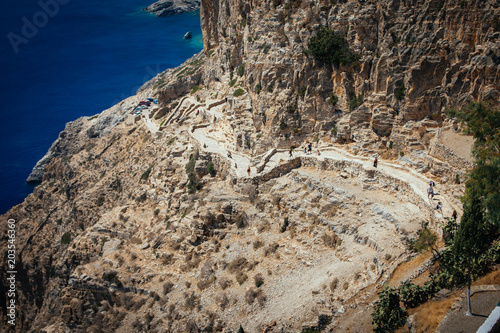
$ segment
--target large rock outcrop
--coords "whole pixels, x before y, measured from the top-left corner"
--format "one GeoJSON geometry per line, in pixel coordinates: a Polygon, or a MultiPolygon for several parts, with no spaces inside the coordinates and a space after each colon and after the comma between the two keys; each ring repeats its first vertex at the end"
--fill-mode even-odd
{"type": "Polygon", "coordinates": [[[145,8],[144,10],[153,13],[157,16],[161,17],[162,16],[166,16],[199,10],[200,6],[200,0],[160,0],[145,8]]]}
{"type": "Polygon", "coordinates": [[[406,121],[430,118],[438,121],[443,119],[447,108],[460,107],[471,101],[489,100],[497,104],[500,88],[500,30],[498,1],[389,1],[336,1],[334,6],[330,1],[226,1],[202,0],[201,5],[201,20],[204,42],[204,52],[207,56],[205,83],[222,80],[229,73],[235,73],[239,66],[244,65],[243,86],[249,95],[255,128],[262,131],[263,148],[271,143],[280,146],[303,142],[309,134],[331,130],[338,123],[349,124],[345,140],[352,140],[356,133],[369,128],[379,137],[389,137],[393,128],[403,126],[406,121]],[[316,61],[307,51],[307,43],[321,25],[344,33],[352,49],[360,55],[360,60],[352,65],[333,66],[316,61]],[[351,114],[358,106],[370,115],[363,118],[351,114]],[[330,103],[332,93],[338,97],[337,104],[330,103]],[[394,94],[398,88],[402,93],[394,94]]]}

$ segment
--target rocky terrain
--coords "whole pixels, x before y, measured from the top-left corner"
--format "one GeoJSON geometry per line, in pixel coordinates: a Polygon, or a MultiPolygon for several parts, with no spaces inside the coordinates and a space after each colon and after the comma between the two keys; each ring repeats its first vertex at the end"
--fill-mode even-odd
{"type": "Polygon", "coordinates": [[[194,11],[199,10],[200,6],[200,0],[160,0],[145,8],[144,10],[153,13],[157,16],[161,17],[162,16],[167,16],[186,12],[190,12],[194,11]]]}
{"type": "MultiPolygon", "coordinates": [[[[413,258],[404,245],[426,219],[438,233],[441,220],[455,209],[461,214],[462,181],[471,162],[471,138],[462,134],[458,123],[444,115],[447,107],[459,107],[470,101],[489,100],[498,104],[500,44],[498,1],[284,1],[202,1],[200,10],[204,42],[203,52],[152,79],[133,96],[98,115],[70,122],[32,174],[31,180],[42,182],[25,201],[0,218],[4,233],[7,219],[17,220],[18,331],[71,332],[213,331],[234,332],[241,326],[248,332],[293,332],[320,327],[332,332],[353,319],[347,316],[355,308],[369,314],[377,291],[400,264],[413,258]],[[351,48],[360,55],[357,62],[348,66],[319,63],[307,51],[307,43],[321,25],[344,32],[351,48]],[[157,97],[160,103],[134,117],[134,109],[145,97],[157,97]],[[437,197],[429,201],[425,192],[429,179],[436,181],[437,197]],[[437,199],[443,202],[443,212],[434,210],[437,199]],[[380,159],[377,169],[372,166],[375,155],[380,159]],[[303,152],[309,142],[313,152],[303,152]]],[[[428,262],[406,272],[402,280],[414,278],[423,272],[428,262]]],[[[6,275],[0,272],[0,303],[5,305],[6,275]]]]}

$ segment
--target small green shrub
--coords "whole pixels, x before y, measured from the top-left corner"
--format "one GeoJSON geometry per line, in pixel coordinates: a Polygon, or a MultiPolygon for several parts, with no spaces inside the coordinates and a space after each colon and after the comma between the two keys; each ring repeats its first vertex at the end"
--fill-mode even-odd
{"type": "Polygon", "coordinates": [[[235,79],[234,79],[229,82],[229,86],[231,87],[235,86],[234,85],[237,81],[236,77],[235,79]]]}
{"type": "Polygon", "coordinates": [[[243,89],[239,88],[235,90],[233,94],[234,97],[239,97],[245,94],[245,91],[243,89]]]}
{"type": "Polygon", "coordinates": [[[176,137],[172,137],[174,138],[169,139],[168,143],[167,141],[167,146],[169,146],[173,144],[173,143],[176,139],[176,137]]]}
{"type": "Polygon", "coordinates": [[[399,101],[403,99],[404,99],[405,95],[405,91],[406,89],[403,83],[399,84],[401,85],[398,85],[394,92],[394,94],[395,98],[399,101]]]}
{"type": "Polygon", "coordinates": [[[188,162],[185,167],[186,172],[189,181],[187,186],[188,188],[189,193],[193,193],[201,188],[198,178],[195,172],[195,165],[199,154],[198,150],[196,150],[195,153],[191,154],[188,162]]]}
{"type": "Polygon", "coordinates": [[[307,88],[308,87],[304,86],[300,88],[298,92],[299,96],[302,98],[304,98],[305,94],[307,90],[307,88]]]}
{"type": "Polygon", "coordinates": [[[333,93],[332,94],[331,92],[330,97],[329,103],[334,106],[337,104],[338,100],[338,96],[333,93]]]}
{"type": "Polygon", "coordinates": [[[392,139],[389,143],[389,149],[392,149],[393,147],[393,143],[392,139]]]}
{"type": "Polygon", "coordinates": [[[192,88],[191,93],[192,94],[193,94],[197,92],[197,91],[201,89],[202,88],[198,85],[196,85],[192,88]]]}
{"type": "Polygon", "coordinates": [[[331,134],[336,136],[337,134],[337,130],[338,130],[336,126],[337,125],[333,125],[331,130],[331,134]]]}
{"type": "Polygon", "coordinates": [[[141,175],[140,180],[147,180],[149,178],[152,168],[152,166],[151,166],[141,175]]]}
{"type": "Polygon", "coordinates": [[[402,150],[400,153],[400,157],[404,157],[405,155],[405,154],[402,150]]]}
{"type": "Polygon", "coordinates": [[[65,232],[61,237],[61,244],[69,244],[69,243],[71,240],[71,234],[69,232],[65,232]]]}
{"type": "Polygon", "coordinates": [[[103,194],[101,194],[96,201],[96,205],[99,207],[103,205],[105,200],[105,198],[103,194]]]}
{"type": "Polygon", "coordinates": [[[264,284],[264,279],[262,275],[262,274],[259,273],[254,276],[255,287],[256,286],[258,288],[264,284]]]}
{"type": "Polygon", "coordinates": [[[215,176],[215,168],[213,162],[210,160],[207,165],[207,170],[208,172],[212,177],[215,176]]]}
{"type": "Polygon", "coordinates": [[[255,93],[260,94],[261,90],[262,90],[262,86],[260,82],[256,84],[254,90],[255,88],[255,93]]]}
{"type": "Polygon", "coordinates": [[[105,272],[102,274],[102,278],[103,280],[111,283],[115,283],[117,286],[122,287],[122,283],[121,282],[118,278],[117,273],[116,271],[108,271],[110,272],[105,272]]]}
{"type": "Polygon", "coordinates": [[[244,75],[245,71],[245,69],[244,64],[241,64],[238,68],[237,73],[241,78],[244,75]]]}
{"type": "Polygon", "coordinates": [[[362,104],[364,100],[364,98],[362,94],[361,94],[357,96],[356,95],[355,93],[350,93],[349,96],[349,110],[352,111],[362,104]]]}
{"type": "Polygon", "coordinates": [[[379,294],[379,301],[375,302],[374,310],[372,314],[372,322],[374,333],[392,332],[405,324],[408,314],[405,309],[400,307],[400,296],[396,289],[385,286],[383,290],[379,294]]]}
{"type": "Polygon", "coordinates": [[[417,237],[414,239],[408,239],[409,249],[417,252],[421,252],[427,250],[429,250],[433,252],[438,253],[435,247],[438,238],[437,233],[432,230],[428,228],[429,222],[421,222],[421,228],[417,232],[417,237]]]}
{"type": "Polygon", "coordinates": [[[137,203],[138,202],[144,202],[147,198],[147,192],[142,193],[139,197],[136,198],[137,203]]]}
{"type": "Polygon", "coordinates": [[[287,128],[287,124],[283,121],[282,121],[279,126],[280,128],[280,130],[285,130],[287,128]]]}

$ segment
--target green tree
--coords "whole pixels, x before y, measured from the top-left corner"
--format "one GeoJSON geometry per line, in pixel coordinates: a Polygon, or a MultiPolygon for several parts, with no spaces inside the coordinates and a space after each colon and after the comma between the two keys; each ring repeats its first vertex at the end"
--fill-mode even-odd
{"type": "Polygon", "coordinates": [[[328,63],[336,65],[343,64],[351,64],[355,62],[359,59],[359,56],[350,50],[349,44],[342,33],[334,31],[324,27],[317,31],[315,36],[311,37],[308,43],[308,49],[315,59],[328,63]]]}
{"type": "Polygon", "coordinates": [[[399,289],[399,293],[403,303],[406,307],[410,308],[414,308],[428,300],[429,295],[424,287],[410,283],[411,282],[405,282],[399,289]]]}
{"type": "Polygon", "coordinates": [[[386,285],[382,291],[378,295],[380,300],[375,303],[374,310],[372,314],[372,323],[374,332],[378,333],[381,332],[392,332],[405,324],[408,314],[406,310],[400,306],[400,296],[397,290],[386,285]]]}
{"type": "Polygon", "coordinates": [[[474,168],[470,171],[466,185],[466,194],[464,202],[469,203],[478,198],[484,210],[486,220],[490,223],[494,224],[500,231],[500,112],[497,107],[495,110],[490,103],[480,102],[478,103],[471,103],[459,111],[455,110],[449,110],[448,115],[452,117],[456,117],[466,124],[466,131],[474,136],[475,140],[473,148],[473,152],[475,163],[474,168]]]}
{"type": "Polygon", "coordinates": [[[462,264],[462,269],[465,265],[467,268],[467,274],[466,278],[467,284],[468,315],[471,315],[470,294],[470,286],[471,280],[485,273],[489,262],[484,257],[491,243],[488,236],[488,230],[484,220],[481,204],[477,197],[469,198],[470,202],[464,208],[464,212],[452,249],[458,262],[462,264]]]}

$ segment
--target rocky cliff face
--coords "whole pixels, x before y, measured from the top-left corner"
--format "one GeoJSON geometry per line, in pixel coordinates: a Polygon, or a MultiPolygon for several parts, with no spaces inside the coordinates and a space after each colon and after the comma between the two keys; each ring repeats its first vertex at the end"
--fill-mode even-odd
{"type": "Polygon", "coordinates": [[[221,80],[227,72],[234,71],[243,64],[246,70],[241,82],[248,94],[255,126],[276,143],[288,143],[286,139],[295,136],[294,142],[305,139],[296,133],[314,133],[330,130],[335,124],[342,139],[359,141],[359,136],[369,143],[379,142],[381,137],[389,137],[392,141],[404,144],[398,136],[390,137],[393,130],[397,130],[409,120],[421,120],[426,117],[439,121],[443,119],[446,107],[460,107],[469,101],[490,100],[497,104],[499,95],[499,6],[497,1],[275,1],[238,1],[232,2],[202,1],[201,16],[205,48],[212,70],[206,74],[206,80],[221,80]],[[334,66],[322,64],[305,54],[307,42],[321,25],[345,33],[350,45],[360,56],[359,62],[351,66],[334,66]],[[336,105],[329,104],[331,93],[337,95],[339,100],[336,105]],[[404,87],[405,94],[396,99],[395,89],[404,87]],[[362,102],[352,103],[354,97],[361,97],[362,102]],[[282,123],[286,124],[286,130],[277,126],[282,123]]]}
{"type": "MultiPolygon", "coordinates": [[[[459,208],[464,186],[455,182],[455,177],[462,178],[471,162],[468,139],[454,130],[459,126],[443,114],[447,107],[458,107],[472,100],[488,100],[498,104],[500,44],[498,1],[282,1],[202,0],[200,9],[205,50],[178,67],[162,73],[133,96],[96,117],[79,119],[69,124],[34,171],[34,179],[42,182],[25,201],[0,218],[3,233],[9,218],[17,220],[17,268],[18,331],[70,332],[133,331],[236,331],[241,323],[247,331],[299,331],[303,328],[336,327],[356,307],[369,315],[373,296],[398,265],[410,257],[404,245],[406,237],[414,235],[422,219],[429,219],[436,228],[442,216],[433,211],[424,192],[430,177],[438,181],[446,215],[459,208]],[[359,59],[356,64],[335,66],[316,61],[307,51],[307,43],[321,25],[343,32],[359,59]],[[134,117],[133,111],[142,98],[157,96],[161,104],[134,117]],[[309,140],[320,155],[288,150],[293,146],[303,148],[309,140]],[[371,154],[379,154],[380,168],[371,167],[371,154]]],[[[5,291],[6,272],[0,271],[0,291],[5,291]]],[[[6,314],[4,292],[0,292],[2,314],[6,314]]],[[[413,278],[422,270],[414,270],[404,278],[413,278]]],[[[1,239],[2,252],[6,250],[7,240],[1,239]]]]}

